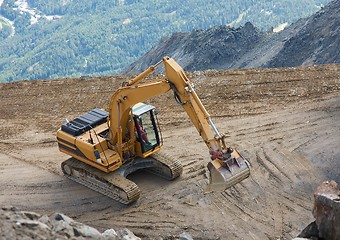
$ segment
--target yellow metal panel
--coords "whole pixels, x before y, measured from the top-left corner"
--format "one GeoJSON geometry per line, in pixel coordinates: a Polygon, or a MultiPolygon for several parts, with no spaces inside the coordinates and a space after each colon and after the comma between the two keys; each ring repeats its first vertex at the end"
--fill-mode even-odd
{"type": "Polygon", "coordinates": [[[77,150],[75,146],[73,145],[71,145],[65,142],[63,142],[59,140],[58,139],[58,143],[63,145],[73,150],[77,150]]]}
{"type": "Polygon", "coordinates": [[[65,132],[60,129],[57,132],[57,138],[59,138],[67,142],[68,142],[73,145],[75,144],[75,137],[65,132]]]}

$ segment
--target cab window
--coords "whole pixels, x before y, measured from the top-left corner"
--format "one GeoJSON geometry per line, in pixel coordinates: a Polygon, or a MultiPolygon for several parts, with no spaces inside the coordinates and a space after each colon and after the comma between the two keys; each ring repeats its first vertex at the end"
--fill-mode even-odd
{"type": "Polygon", "coordinates": [[[135,117],[135,130],[138,141],[142,144],[142,148],[143,152],[149,151],[150,149],[154,148],[159,145],[159,140],[158,133],[156,125],[153,114],[153,110],[148,112],[142,114],[142,115],[135,117]]]}

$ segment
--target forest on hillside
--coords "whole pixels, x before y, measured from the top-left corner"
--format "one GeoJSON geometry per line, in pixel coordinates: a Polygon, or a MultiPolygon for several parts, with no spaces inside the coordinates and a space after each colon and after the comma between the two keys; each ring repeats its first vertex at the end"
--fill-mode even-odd
{"type": "Polygon", "coordinates": [[[280,1],[268,0],[233,0],[229,1],[201,0],[190,0],[185,2],[178,0],[169,1],[161,0],[92,0],[88,1],[74,0],[29,0],[25,1],[3,0],[0,9],[0,82],[7,82],[25,79],[40,79],[51,78],[113,75],[126,66],[141,56],[161,40],[168,37],[175,32],[187,32],[196,29],[207,29],[215,26],[226,25],[237,27],[249,21],[264,32],[285,23],[290,24],[317,11],[331,0],[284,0],[280,1]],[[21,8],[26,5],[26,9],[21,8]]]}

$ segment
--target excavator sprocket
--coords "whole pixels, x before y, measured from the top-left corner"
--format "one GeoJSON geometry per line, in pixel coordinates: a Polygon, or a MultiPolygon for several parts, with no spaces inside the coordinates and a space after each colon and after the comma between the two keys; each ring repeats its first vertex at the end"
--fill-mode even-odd
{"type": "Polygon", "coordinates": [[[149,168],[145,169],[147,171],[151,173],[161,177],[168,180],[173,180],[181,175],[183,171],[183,167],[180,161],[175,159],[171,156],[163,153],[158,152],[150,156],[150,158],[154,159],[154,167],[149,168]]]}
{"type": "Polygon", "coordinates": [[[115,172],[107,173],[101,171],[74,158],[70,158],[62,163],[62,170],[65,175],[70,179],[83,185],[95,191],[107,196],[124,204],[129,204],[137,200],[140,195],[140,191],[137,185],[133,182],[127,179],[123,176],[115,172]]]}

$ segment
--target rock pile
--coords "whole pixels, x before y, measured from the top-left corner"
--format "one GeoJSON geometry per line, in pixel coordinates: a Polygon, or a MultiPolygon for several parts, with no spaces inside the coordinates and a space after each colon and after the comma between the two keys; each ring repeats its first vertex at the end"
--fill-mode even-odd
{"type": "Polygon", "coordinates": [[[316,220],[307,226],[298,237],[299,239],[303,238],[312,239],[323,239],[336,240],[340,239],[340,192],[335,181],[326,181],[321,184],[314,192],[314,202],[313,215],[316,220]]]}
{"type": "Polygon", "coordinates": [[[34,212],[23,211],[19,211],[14,207],[4,207],[0,209],[0,239],[84,239],[113,240],[140,240],[140,238],[136,237],[132,232],[127,229],[117,230],[109,229],[101,233],[97,229],[75,221],[71,218],[63,214],[59,213],[52,214],[51,216],[41,215],[34,212]]]}

